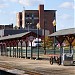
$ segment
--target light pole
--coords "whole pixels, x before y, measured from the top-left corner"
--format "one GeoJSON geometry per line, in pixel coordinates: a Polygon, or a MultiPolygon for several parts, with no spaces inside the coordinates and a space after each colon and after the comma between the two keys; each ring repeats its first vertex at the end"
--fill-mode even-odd
{"type": "Polygon", "coordinates": [[[45,41],[45,21],[44,23],[44,54],[46,54],[46,50],[45,41]]]}
{"type": "Polygon", "coordinates": [[[27,23],[28,25],[28,33],[30,28],[30,27],[32,23],[27,23]]]}
{"type": "Polygon", "coordinates": [[[39,59],[39,33],[40,25],[41,24],[37,23],[37,32],[38,44],[37,46],[38,54],[36,59],[39,59]]]}
{"type": "Polygon", "coordinates": [[[29,27],[30,23],[26,23],[28,24],[28,33],[29,31],[29,27]]]}
{"type": "MultiPolygon", "coordinates": [[[[56,20],[54,19],[52,23],[53,23],[54,31],[55,33],[56,31],[56,20]]],[[[56,41],[54,36],[54,55],[55,53],[55,48],[56,44],[55,46],[56,41]]]]}

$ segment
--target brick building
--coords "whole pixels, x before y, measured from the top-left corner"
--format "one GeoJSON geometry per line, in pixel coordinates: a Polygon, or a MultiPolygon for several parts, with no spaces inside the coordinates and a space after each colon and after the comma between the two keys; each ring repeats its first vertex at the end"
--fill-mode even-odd
{"type": "Polygon", "coordinates": [[[22,12],[18,12],[20,13],[17,13],[17,27],[20,27],[21,29],[22,25],[22,12]]]}
{"type": "Polygon", "coordinates": [[[45,28],[45,30],[49,30],[50,35],[52,32],[53,34],[53,30],[54,28],[52,23],[55,18],[56,20],[56,10],[44,10],[44,5],[39,5],[39,6],[38,10],[23,10],[22,12],[18,12],[17,15],[17,27],[22,28],[29,29],[27,28],[32,29],[36,29],[36,26],[38,22],[40,24],[40,28],[43,29],[45,28]]]}

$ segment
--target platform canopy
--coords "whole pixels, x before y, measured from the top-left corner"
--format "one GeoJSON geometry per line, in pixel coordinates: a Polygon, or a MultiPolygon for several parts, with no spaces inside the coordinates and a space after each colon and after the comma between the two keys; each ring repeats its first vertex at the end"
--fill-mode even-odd
{"type": "Polygon", "coordinates": [[[4,37],[0,37],[0,41],[6,40],[10,40],[18,38],[16,39],[21,38],[24,36],[27,37],[28,35],[31,36],[37,36],[37,34],[33,32],[27,32],[23,33],[17,34],[5,36],[4,37]]]}
{"type": "MultiPolygon", "coordinates": [[[[51,37],[55,37],[60,44],[61,48],[62,48],[62,44],[64,41],[65,40],[67,40],[69,42],[70,48],[70,54],[72,49],[71,48],[73,45],[72,44],[75,39],[75,28],[68,28],[70,29],[65,29],[57,31],[47,36],[51,37]]],[[[60,48],[60,53],[62,53],[62,49],[61,49],[60,48]]],[[[54,41],[54,43],[55,43],[55,42],[54,41]]]]}
{"type": "Polygon", "coordinates": [[[75,28],[68,28],[70,29],[65,29],[57,31],[47,36],[51,37],[54,36],[58,36],[71,35],[75,35],[75,28]]]}

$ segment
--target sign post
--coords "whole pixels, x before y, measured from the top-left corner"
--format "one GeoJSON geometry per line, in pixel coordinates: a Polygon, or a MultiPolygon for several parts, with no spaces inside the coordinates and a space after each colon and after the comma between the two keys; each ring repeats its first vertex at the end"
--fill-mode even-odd
{"type": "Polygon", "coordinates": [[[31,60],[33,56],[32,44],[32,42],[34,38],[35,37],[31,36],[30,35],[29,40],[31,43],[31,58],[30,56],[31,60]]]}

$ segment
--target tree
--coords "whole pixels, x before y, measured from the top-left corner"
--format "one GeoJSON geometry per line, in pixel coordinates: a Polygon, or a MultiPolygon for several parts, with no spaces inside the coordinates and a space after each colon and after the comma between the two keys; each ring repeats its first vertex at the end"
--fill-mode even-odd
{"type": "Polygon", "coordinates": [[[72,43],[73,46],[75,46],[75,38],[74,41],[72,43]]]}
{"type": "MultiPolygon", "coordinates": [[[[45,38],[45,48],[49,48],[47,49],[51,48],[53,44],[52,39],[47,36],[45,38]]],[[[42,40],[43,44],[42,42],[42,46],[44,49],[44,39],[42,40]]]]}
{"type": "Polygon", "coordinates": [[[13,26],[15,27],[13,28],[17,30],[19,28],[17,26],[13,26]]]}

